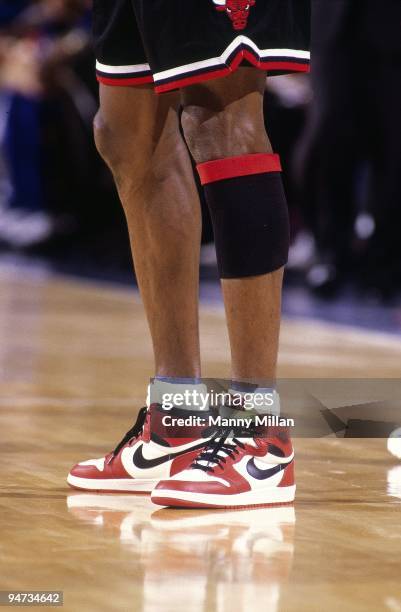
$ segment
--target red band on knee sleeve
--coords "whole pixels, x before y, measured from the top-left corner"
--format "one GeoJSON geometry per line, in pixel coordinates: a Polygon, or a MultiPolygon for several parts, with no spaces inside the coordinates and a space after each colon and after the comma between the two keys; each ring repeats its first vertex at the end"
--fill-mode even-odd
{"type": "Polygon", "coordinates": [[[197,168],[202,185],[227,179],[243,176],[273,172],[282,172],[279,154],[250,154],[211,161],[198,164],[197,168]]]}

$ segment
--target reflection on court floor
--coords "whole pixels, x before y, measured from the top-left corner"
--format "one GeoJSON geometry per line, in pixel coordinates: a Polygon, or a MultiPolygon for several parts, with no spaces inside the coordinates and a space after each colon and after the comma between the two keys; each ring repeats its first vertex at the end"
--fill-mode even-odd
{"type": "MultiPolygon", "coordinates": [[[[142,308],[135,292],[44,277],[31,279],[0,272],[0,383],[1,481],[0,496],[1,588],[64,590],[65,612],[130,612],[165,610],[215,612],[260,610],[289,612],[401,610],[400,561],[401,523],[401,462],[388,452],[385,439],[300,438],[296,440],[297,501],[295,507],[238,511],[179,511],[156,508],[147,496],[93,495],[74,493],[64,484],[67,472],[78,459],[103,456],[131,425],[144,400],[144,389],[152,370],[151,349],[142,308]]],[[[395,337],[310,321],[292,320],[283,322],[279,376],[289,378],[383,378],[400,377],[401,341],[395,337]]],[[[223,312],[218,308],[202,308],[201,317],[205,377],[228,377],[228,352],[223,312]]],[[[326,405],[338,405],[336,397],[325,398],[326,405]]]]}
{"type": "Polygon", "coordinates": [[[156,510],[132,496],[118,495],[73,494],[67,497],[68,509],[76,519],[106,530],[120,539],[121,543],[137,556],[143,571],[142,609],[146,612],[157,612],[161,606],[160,596],[162,592],[164,610],[176,610],[183,588],[192,595],[186,600],[186,609],[192,612],[207,610],[227,611],[233,608],[249,609],[259,598],[270,612],[278,610],[281,584],[289,578],[294,548],[295,511],[293,507],[251,509],[242,511],[186,511],[172,512],[166,509],[156,510]]]}

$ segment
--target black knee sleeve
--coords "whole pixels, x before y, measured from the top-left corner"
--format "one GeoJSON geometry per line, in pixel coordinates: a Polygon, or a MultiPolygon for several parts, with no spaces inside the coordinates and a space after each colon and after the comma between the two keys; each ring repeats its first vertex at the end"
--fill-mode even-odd
{"type": "Polygon", "coordinates": [[[279,157],[273,154],[251,154],[242,156],[223,159],[199,164],[197,168],[203,185],[212,220],[220,278],[238,278],[266,274],[278,269],[287,263],[289,244],[289,222],[287,205],[281,177],[281,167],[279,157]]]}

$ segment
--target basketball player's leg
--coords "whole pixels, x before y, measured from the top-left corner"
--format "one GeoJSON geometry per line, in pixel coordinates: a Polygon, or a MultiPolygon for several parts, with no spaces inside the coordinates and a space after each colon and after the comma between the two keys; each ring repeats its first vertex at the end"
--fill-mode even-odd
{"type": "MultiPolygon", "coordinates": [[[[253,383],[250,390],[270,391],[265,402],[254,406],[266,416],[271,412],[267,398],[276,398],[273,410],[278,407],[278,398],[271,386],[276,374],[283,269],[288,253],[288,213],[279,172],[280,166],[277,156],[273,155],[264,126],[262,104],[266,75],[247,67],[226,78],[189,88],[183,92],[183,126],[188,145],[196,161],[213,221],[217,256],[222,284],[231,346],[233,390],[247,393],[245,409],[249,407],[249,382],[253,383]]],[[[191,465],[172,478],[159,482],[150,497],[157,505],[188,507],[234,507],[288,503],[294,500],[295,492],[293,448],[286,428],[266,426],[263,433],[250,416],[246,430],[239,421],[233,436],[231,427],[213,437],[191,465]]]]}
{"type": "MultiPolygon", "coordinates": [[[[259,153],[272,154],[272,149],[265,129],[263,113],[263,99],[266,77],[265,73],[252,68],[243,68],[228,77],[186,88],[182,93],[184,134],[192,154],[198,164],[222,159],[259,153]]],[[[232,377],[236,380],[271,380],[275,378],[279,336],[283,266],[266,274],[258,273],[264,268],[261,260],[260,267],[254,275],[251,268],[243,275],[240,269],[236,279],[235,270],[229,270],[229,278],[221,278],[232,354],[232,377]]],[[[269,202],[269,192],[262,194],[266,207],[277,205],[275,201],[269,202]]],[[[280,224],[277,230],[272,226],[272,232],[287,231],[280,224]]],[[[246,260],[248,251],[244,250],[239,256],[246,260]]],[[[230,201],[220,205],[230,207],[230,201]]],[[[255,212],[250,209],[249,216],[255,212]]],[[[288,240],[285,234],[283,240],[288,240]]],[[[267,268],[271,267],[267,261],[267,268]]]]}
{"type": "Polygon", "coordinates": [[[94,3],[94,33],[97,62],[97,75],[100,82],[100,110],[95,121],[95,136],[98,150],[112,171],[126,215],[137,278],[148,320],[154,349],[156,381],[150,385],[146,407],[140,410],[136,422],[113,451],[98,459],[92,459],[76,464],[69,473],[67,481],[71,486],[87,490],[142,492],[151,490],[160,478],[171,476],[187,462],[191,462],[202,443],[197,435],[184,441],[170,428],[166,439],[166,430],[161,427],[164,414],[159,405],[164,393],[174,391],[175,385],[192,384],[197,386],[200,369],[198,326],[198,285],[201,224],[200,206],[189,155],[180,133],[178,115],[179,95],[172,93],[160,97],[154,93],[152,72],[137,21],[137,16],[131,0],[115,0],[107,4],[101,0],[94,3]]]}
{"type": "MultiPolygon", "coordinates": [[[[155,395],[165,393],[160,389],[173,388],[178,379],[193,379],[200,376],[198,326],[198,283],[201,222],[199,202],[188,152],[180,135],[177,111],[177,95],[156,96],[150,87],[133,88],[101,86],[101,107],[95,121],[95,136],[98,149],[113,173],[127,219],[136,273],[149,323],[154,349],[156,376],[168,378],[152,384],[147,407],[140,410],[136,423],[112,452],[99,459],[93,459],[76,464],[67,476],[68,483],[75,488],[98,491],[150,492],[160,478],[170,476],[192,460],[204,442],[199,440],[200,434],[184,441],[170,429],[167,442],[162,422],[164,413],[157,404],[155,395]]],[[[188,411],[176,409],[176,417],[185,417],[188,411]]]]}
{"type": "Polygon", "coordinates": [[[199,202],[188,152],[180,134],[177,111],[178,101],[176,94],[156,95],[151,86],[130,88],[101,86],[101,107],[95,121],[95,137],[98,149],[112,171],[127,219],[136,274],[148,320],[154,349],[156,375],[175,377],[196,377],[200,375],[198,324],[198,275],[201,223],[199,202]]]}

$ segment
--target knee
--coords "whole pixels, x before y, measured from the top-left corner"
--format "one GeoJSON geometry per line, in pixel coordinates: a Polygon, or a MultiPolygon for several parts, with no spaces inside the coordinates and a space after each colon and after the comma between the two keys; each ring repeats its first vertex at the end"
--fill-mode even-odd
{"type": "Polygon", "coordinates": [[[182,127],[189,150],[197,163],[201,163],[210,160],[253,153],[271,152],[271,147],[265,129],[262,113],[255,113],[245,106],[241,108],[224,108],[220,110],[212,110],[201,106],[191,105],[183,107],[182,120],[182,127]]]}
{"type": "Polygon", "coordinates": [[[117,172],[119,167],[123,162],[125,156],[124,153],[124,134],[120,129],[107,122],[99,111],[95,117],[93,126],[95,143],[98,152],[102,158],[112,171],[113,173],[117,172]]]}
{"type": "Polygon", "coordinates": [[[157,199],[155,194],[162,192],[167,183],[173,182],[181,175],[182,157],[187,154],[184,144],[178,129],[178,119],[172,119],[159,133],[152,123],[149,129],[149,123],[139,121],[133,127],[132,123],[127,130],[126,124],[106,122],[100,111],[94,120],[94,134],[97,150],[112,172],[119,194],[124,209],[141,208],[145,207],[148,201],[157,199]]]}
{"type": "Polygon", "coordinates": [[[151,152],[145,137],[139,131],[127,130],[122,125],[106,122],[100,111],[94,119],[94,137],[97,150],[111,171],[113,175],[123,206],[132,201],[132,196],[146,183],[149,171],[152,166],[151,152]]]}

